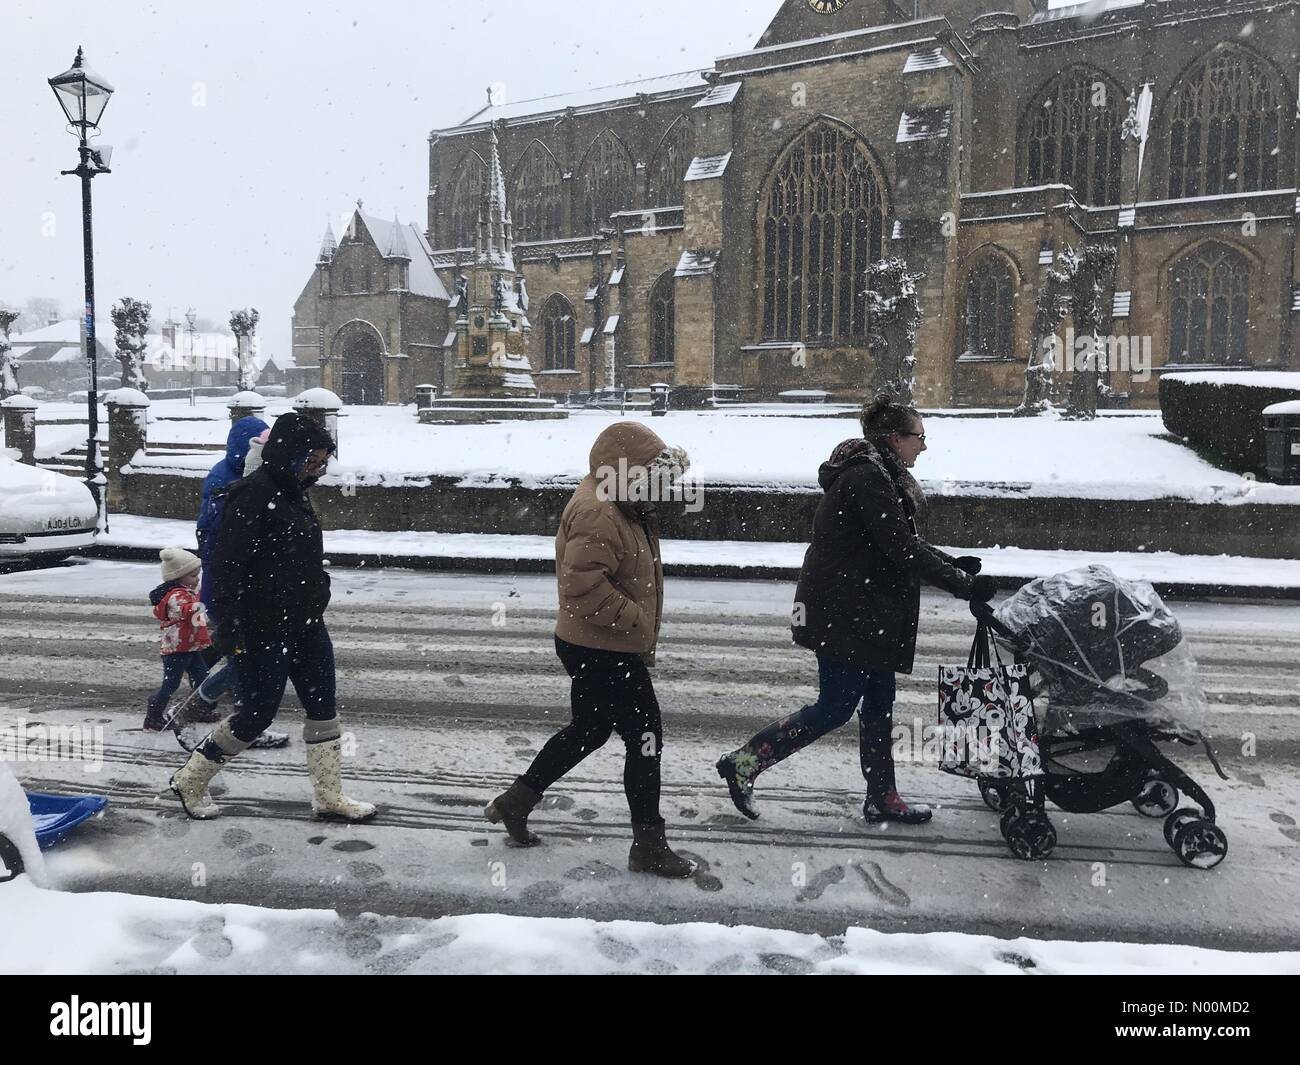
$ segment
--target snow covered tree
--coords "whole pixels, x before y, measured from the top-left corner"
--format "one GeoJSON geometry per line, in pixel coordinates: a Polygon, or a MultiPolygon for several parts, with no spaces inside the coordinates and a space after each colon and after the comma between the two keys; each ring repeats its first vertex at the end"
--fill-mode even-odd
{"type": "Polygon", "coordinates": [[[1084,350],[1081,354],[1067,353],[1072,359],[1073,371],[1065,416],[1078,419],[1095,419],[1100,397],[1107,391],[1100,378],[1099,363],[1110,350],[1100,331],[1109,316],[1105,303],[1106,295],[1113,289],[1113,277],[1118,257],[1117,248],[1108,244],[1091,244],[1084,247],[1071,287],[1071,309],[1077,338],[1083,338],[1084,350]]]}
{"type": "Polygon", "coordinates": [[[1033,416],[1043,414],[1054,408],[1056,379],[1055,374],[1060,362],[1058,356],[1062,343],[1058,330],[1069,313],[1073,281],[1079,265],[1079,257],[1073,248],[1068,247],[1056,256],[1055,264],[1048,270],[1046,283],[1039,288],[1030,352],[1025,373],[1025,389],[1021,404],[1013,412],[1013,416],[1033,416]]]}
{"type": "Polygon", "coordinates": [[[872,263],[867,269],[868,331],[868,347],[873,357],[872,393],[889,392],[899,402],[909,406],[914,401],[916,336],[923,318],[915,283],[925,275],[910,272],[903,258],[892,257],[872,263]]]}
{"type": "Polygon", "coordinates": [[[129,297],[124,297],[111,309],[111,319],[115,327],[116,356],[122,365],[121,386],[147,392],[148,382],[144,374],[145,339],[152,305],[129,297]]]}
{"type": "Polygon", "coordinates": [[[230,329],[236,338],[239,352],[239,378],[238,387],[240,391],[250,391],[254,389],[256,381],[250,348],[260,315],[256,309],[233,310],[229,322],[230,329]]]}
{"type": "Polygon", "coordinates": [[[20,316],[18,312],[6,309],[0,309],[0,399],[4,399],[19,392],[15,361],[11,355],[12,348],[9,339],[10,327],[20,316]]]}

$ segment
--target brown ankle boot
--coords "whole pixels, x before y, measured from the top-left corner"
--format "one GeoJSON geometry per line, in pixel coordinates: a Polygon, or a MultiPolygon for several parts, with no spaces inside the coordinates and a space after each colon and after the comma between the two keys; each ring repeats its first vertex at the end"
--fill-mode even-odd
{"type": "Polygon", "coordinates": [[[509,788],[484,808],[484,816],[494,824],[503,822],[512,843],[517,846],[530,846],[540,843],[540,838],[528,829],[527,820],[529,814],[541,800],[541,796],[525,784],[520,777],[509,788]]]}
{"type": "Polygon", "coordinates": [[[696,870],[694,864],[673,852],[666,841],[664,822],[650,825],[633,825],[634,840],[629,854],[628,867],[630,871],[650,873],[667,878],[684,878],[692,876],[696,870]]]}

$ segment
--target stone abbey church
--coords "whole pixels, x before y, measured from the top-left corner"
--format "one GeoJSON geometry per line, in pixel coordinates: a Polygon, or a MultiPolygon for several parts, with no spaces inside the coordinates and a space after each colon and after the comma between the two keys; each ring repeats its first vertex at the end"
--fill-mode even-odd
{"type": "Polygon", "coordinates": [[[1295,367],[1300,299],[1296,119],[1300,21],[1297,0],[1094,0],[1065,8],[1047,0],[785,0],[753,49],[717,59],[713,68],[522,102],[493,101],[462,123],[430,134],[427,220],[424,228],[357,210],[341,238],[328,231],[312,276],[294,308],[294,356],[350,403],[410,403],[418,383],[455,391],[457,329],[495,156],[504,176],[526,349],[543,396],[667,382],[682,406],[732,395],[758,400],[820,392],[845,401],[863,397],[872,377],[866,267],[882,257],[900,256],[916,274],[924,319],[917,338],[916,397],[923,406],[1010,405],[1020,400],[1040,289],[1058,253],[1098,241],[1116,248],[1116,270],[1106,281],[1104,333],[1150,345],[1152,373],[1108,372],[1110,387],[1136,405],[1154,405],[1161,371],[1171,366],[1295,367]]]}

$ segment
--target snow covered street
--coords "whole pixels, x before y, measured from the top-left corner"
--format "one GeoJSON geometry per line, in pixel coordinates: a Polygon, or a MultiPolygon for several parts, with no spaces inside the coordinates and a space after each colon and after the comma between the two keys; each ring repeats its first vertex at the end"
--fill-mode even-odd
{"type": "MultiPolygon", "coordinates": [[[[426,918],[491,912],[524,916],[751,925],[828,936],[863,927],[883,932],[963,932],[1007,937],[1189,944],[1222,949],[1288,950],[1300,940],[1300,913],[1293,886],[1300,869],[1300,729],[1295,708],[1300,620],[1292,606],[1258,603],[1173,603],[1199,661],[1211,705],[1209,727],[1231,780],[1220,782],[1196,747],[1174,755],[1211,793],[1230,844],[1229,859],[1210,873],[1183,868],[1162,839],[1161,825],[1126,806],[1098,815],[1051,812],[1061,843],[1049,861],[1027,864],[1011,857],[973,784],[899,758],[903,792],[938,807],[929,826],[865,825],[854,728],[851,724],[764,776],[759,788],[763,819],[750,823],[737,816],[711,763],[756,728],[812,699],[814,660],[788,641],[789,583],[670,580],[656,683],[665,716],[664,807],[670,838],[701,864],[693,882],[671,883],[627,874],[628,815],[621,792],[622,745],[613,741],[553,788],[532,821],[546,845],[526,852],[505,847],[503,832],[482,820],[481,807],[522,769],[551,731],[568,718],[567,683],[550,647],[556,595],[552,578],[335,570],[331,626],[338,654],[340,715],[356,746],[344,769],[357,796],[381,805],[375,824],[341,827],[311,821],[296,701],[290,696],[277,724],[292,726],[290,748],[242,754],[213,790],[226,815],[209,824],[186,821],[171,795],[157,797],[184,756],[171,737],[136,732],[158,673],[156,626],[144,603],[156,566],[100,561],[0,576],[0,710],[5,720],[103,727],[102,769],[75,762],[21,762],[11,766],[28,790],[107,794],[109,809],[46,856],[50,883],[75,891],[118,891],[169,898],[426,918]]],[[[894,724],[909,730],[935,720],[935,666],[965,660],[973,625],[964,603],[926,594],[916,672],[901,680],[894,724]]],[[[379,921],[385,932],[355,932],[367,944],[405,929],[379,921]]],[[[137,964],[163,965],[167,955],[154,950],[137,964]]]]}

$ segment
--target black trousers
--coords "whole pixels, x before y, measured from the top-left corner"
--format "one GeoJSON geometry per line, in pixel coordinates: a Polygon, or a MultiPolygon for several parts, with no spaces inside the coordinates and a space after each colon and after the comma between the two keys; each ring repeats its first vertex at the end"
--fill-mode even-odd
{"type": "Polygon", "coordinates": [[[555,637],[556,651],[571,679],[572,722],[548,741],[521,779],[538,795],[606,743],[615,730],[625,744],[624,788],[633,824],[662,824],[659,811],[662,734],[660,710],[648,670],[639,655],[580,647],[555,637]]]}

